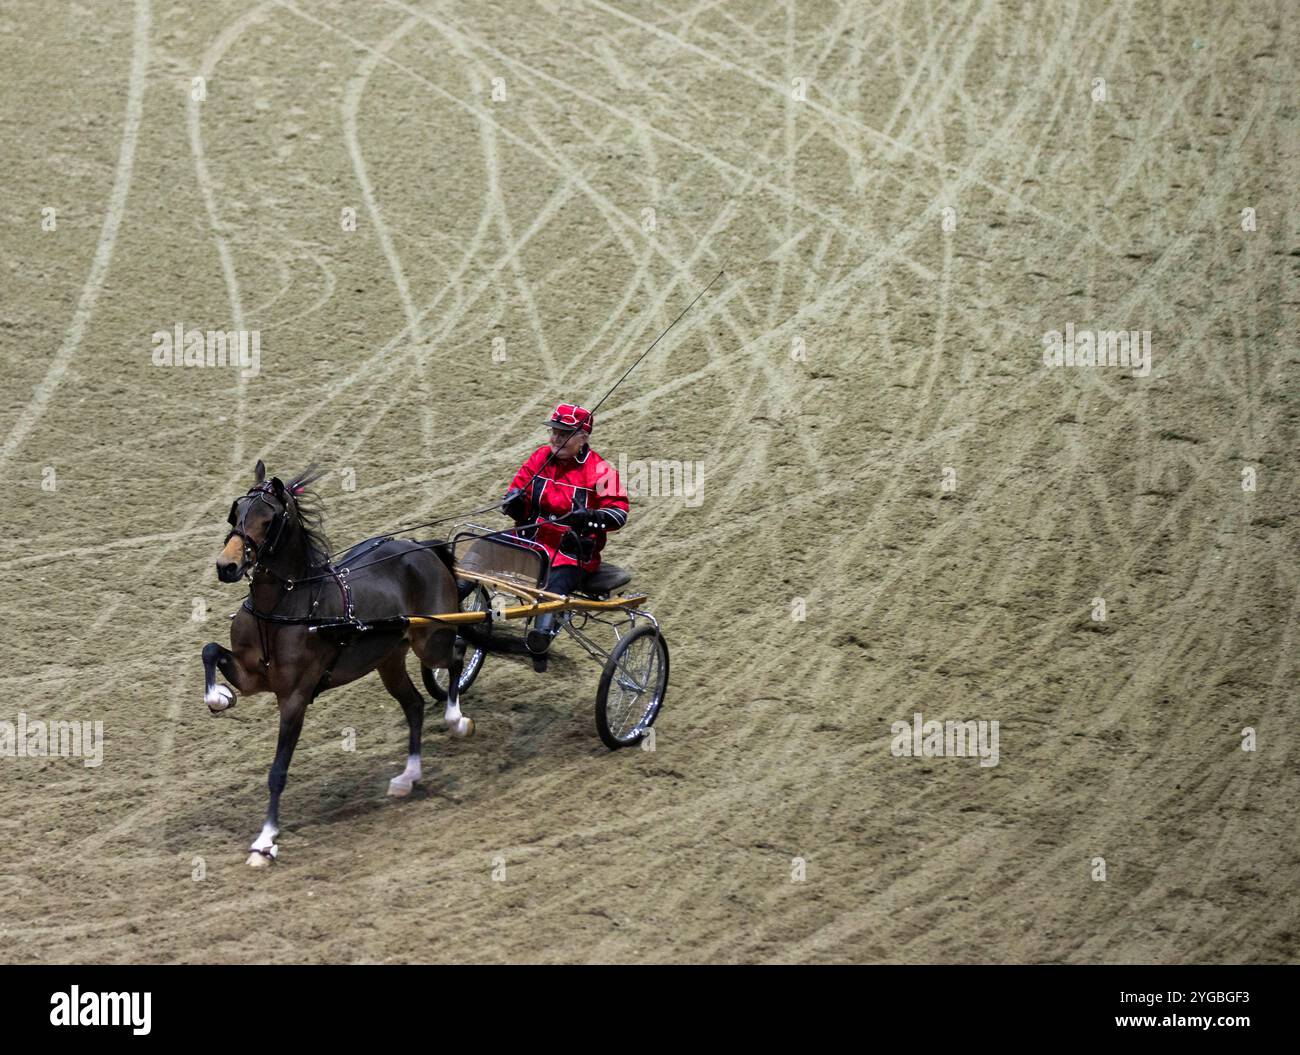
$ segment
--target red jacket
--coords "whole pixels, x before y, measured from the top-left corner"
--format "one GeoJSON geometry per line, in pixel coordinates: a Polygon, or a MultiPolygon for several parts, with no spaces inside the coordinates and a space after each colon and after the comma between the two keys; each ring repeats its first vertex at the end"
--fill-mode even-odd
{"type": "MultiPolygon", "coordinates": [[[[533,452],[513,478],[511,489],[525,488],[528,522],[538,517],[555,517],[577,508],[610,511],[600,516],[607,526],[596,528],[579,527],[577,540],[564,526],[544,525],[536,528],[536,540],[547,549],[553,566],[578,565],[587,573],[599,568],[607,530],[616,530],[627,522],[629,503],[615,469],[588,446],[578,457],[567,462],[553,461],[534,478],[534,474],[545,464],[553,449],[548,444],[533,452]]],[[[533,536],[532,529],[520,534],[533,536]]]]}

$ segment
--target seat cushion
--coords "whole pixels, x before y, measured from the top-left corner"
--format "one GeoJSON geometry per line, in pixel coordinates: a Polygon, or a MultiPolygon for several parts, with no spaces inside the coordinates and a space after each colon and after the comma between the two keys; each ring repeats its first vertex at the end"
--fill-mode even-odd
{"type": "Polygon", "coordinates": [[[596,571],[585,576],[579,588],[579,592],[593,595],[602,595],[611,593],[627,584],[632,578],[632,571],[609,563],[603,563],[596,571]]]}

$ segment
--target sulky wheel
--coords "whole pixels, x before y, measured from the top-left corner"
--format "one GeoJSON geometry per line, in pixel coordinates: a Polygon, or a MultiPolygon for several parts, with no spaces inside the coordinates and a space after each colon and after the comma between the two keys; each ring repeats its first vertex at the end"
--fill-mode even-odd
{"type": "Polygon", "coordinates": [[[605,665],[597,692],[595,716],[597,729],[602,741],[612,750],[635,745],[643,739],[658,715],[665,697],[669,673],[669,657],[666,642],[656,626],[640,626],[618,641],[605,665]]]}
{"type": "MultiPolygon", "coordinates": [[[[473,683],[482,667],[485,656],[483,649],[467,646],[459,682],[459,692],[463,695],[473,683]]],[[[433,669],[421,666],[422,681],[430,694],[437,702],[445,702],[447,697],[448,671],[444,668],[433,669]]],[[[489,610],[490,600],[486,588],[479,586],[461,602],[460,611],[472,611],[489,610]]]]}

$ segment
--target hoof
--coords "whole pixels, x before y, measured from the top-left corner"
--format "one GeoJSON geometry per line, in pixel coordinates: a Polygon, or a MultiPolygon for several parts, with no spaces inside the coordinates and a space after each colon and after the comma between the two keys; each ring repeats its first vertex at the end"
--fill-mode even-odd
{"type": "Polygon", "coordinates": [[[448,732],[453,736],[457,738],[468,738],[473,736],[475,729],[475,724],[473,719],[463,715],[457,724],[448,725],[448,732]]]}
{"type": "Polygon", "coordinates": [[[217,715],[235,706],[236,700],[234,692],[228,687],[224,685],[215,685],[211,693],[205,694],[205,701],[211,714],[217,715]]]}
{"type": "Polygon", "coordinates": [[[263,854],[259,851],[254,851],[250,853],[247,861],[247,866],[255,868],[265,868],[270,867],[274,862],[275,858],[275,854],[277,847],[272,846],[270,855],[263,854]]]}
{"type": "Polygon", "coordinates": [[[389,785],[387,794],[391,797],[406,797],[410,795],[413,784],[401,782],[399,778],[394,778],[389,785]]]}

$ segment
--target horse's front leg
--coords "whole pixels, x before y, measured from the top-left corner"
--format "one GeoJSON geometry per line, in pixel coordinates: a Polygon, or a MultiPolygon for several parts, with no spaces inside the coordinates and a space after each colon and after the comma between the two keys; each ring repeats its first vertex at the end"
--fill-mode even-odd
{"type": "Polygon", "coordinates": [[[250,866],[261,867],[269,865],[277,855],[278,849],[274,841],[279,832],[279,800],[287,781],[287,773],[302,727],[306,708],[312,697],[308,691],[297,690],[290,694],[279,698],[280,727],[275,758],[269,772],[268,785],[270,795],[268,813],[260,834],[252,844],[247,862],[250,866]]]}
{"type": "Polygon", "coordinates": [[[233,652],[214,642],[209,642],[202,650],[205,679],[204,701],[212,714],[216,715],[234,707],[237,697],[229,686],[218,684],[216,678],[217,669],[245,696],[264,688],[258,678],[241,664],[233,652]]]}

